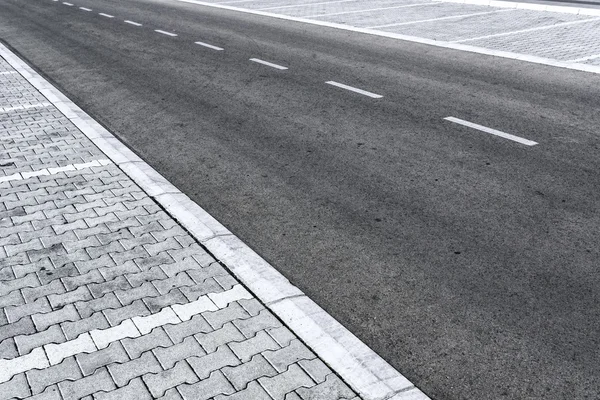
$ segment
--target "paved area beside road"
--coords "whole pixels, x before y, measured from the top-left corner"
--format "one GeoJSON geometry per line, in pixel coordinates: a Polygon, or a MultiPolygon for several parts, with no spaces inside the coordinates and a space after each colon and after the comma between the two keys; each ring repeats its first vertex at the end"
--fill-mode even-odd
{"type": "Polygon", "coordinates": [[[14,69],[0,59],[0,399],[149,399],[230,400],[357,399],[355,393],[163,210],[14,69]]]}

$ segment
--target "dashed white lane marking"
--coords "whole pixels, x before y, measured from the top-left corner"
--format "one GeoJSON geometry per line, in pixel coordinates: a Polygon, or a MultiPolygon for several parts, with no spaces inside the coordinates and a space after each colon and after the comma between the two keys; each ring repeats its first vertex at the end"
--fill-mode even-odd
{"type": "Polygon", "coordinates": [[[303,18],[311,18],[331,16],[344,15],[349,14],[353,14],[367,12],[387,10],[414,7],[427,5],[438,4],[438,2],[427,2],[425,3],[420,3],[404,5],[376,8],[372,9],[356,10],[349,11],[315,15],[303,16],[303,18]]]}
{"type": "Polygon", "coordinates": [[[224,49],[220,47],[216,46],[206,43],[198,41],[194,43],[214,50],[221,51],[225,50],[224,49]]]}
{"type": "Polygon", "coordinates": [[[64,358],[83,353],[91,353],[108,347],[110,343],[129,337],[137,337],[149,333],[155,328],[170,324],[177,324],[190,320],[192,316],[207,312],[213,312],[227,307],[231,302],[246,299],[250,299],[254,297],[242,286],[238,284],[231,289],[220,293],[212,293],[201,296],[198,300],[185,304],[164,307],[160,312],[146,316],[129,318],[124,320],[118,325],[104,329],[95,329],[81,334],[75,339],[58,344],[52,343],[32,349],[30,353],[11,359],[0,359],[0,383],[9,381],[14,375],[34,369],[44,369],[60,363],[64,358]]]}
{"type": "Polygon", "coordinates": [[[0,113],[4,113],[12,111],[29,109],[34,108],[41,108],[50,106],[51,104],[47,102],[41,102],[43,103],[32,104],[22,105],[10,107],[0,107],[0,113]]]}
{"type": "Polygon", "coordinates": [[[251,58],[250,61],[261,64],[280,70],[286,70],[289,68],[287,67],[272,63],[262,60],[254,58],[251,58]]]}
{"type": "Polygon", "coordinates": [[[143,24],[139,23],[132,21],[128,20],[124,20],[125,23],[136,26],[143,26],[141,25],[143,24]]]}
{"type": "Polygon", "coordinates": [[[80,7],[78,8],[84,11],[90,12],[94,10],[84,7],[80,7]]]}
{"type": "Polygon", "coordinates": [[[597,55],[593,55],[576,59],[567,61],[568,62],[578,63],[579,62],[583,62],[600,58],[600,54],[595,54],[597,55]]]}
{"type": "Polygon", "coordinates": [[[61,3],[67,6],[74,6],[74,4],[66,2],[61,3]]]}
{"type": "Polygon", "coordinates": [[[558,27],[567,26],[600,20],[600,18],[591,18],[589,19],[560,23],[552,25],[544,26],[513,31],[483,36],[472,38],[455,41],[449,43],[460,43],[485,39],[496,37],[500,37],[505,36],[516,34],[550,29],[558,27]]]}
{"type": "Polygon", "coordinates": [[[109,18],[114,18],[114,16],[112,15],[107,14],[103,13],[99,13],[100,16],[103,16],[109,18]]]}
{"type": "Polygon", "coordinates": [[[383,97],[384,96],[380,95],[360,89],[347,85],[333,81],[327,81],[326,84],[327,84],[341,88],[354,92],[373,98],[378,99],[383,97]]]}
{"type": "Polygon", "coordinates": [[[18,72],[16,71],[6,71],[4,72],[0,72],[0,75],[6,75],[15,74],[18,72]]]}
{"type": "Polygon", "coordinates": [[[179,36],[177,34],[161,30],[155,30],[155,32],[165,35],[173,37],[179,36]]]}
{"type": "Polygon", "coordinates": [[[350,2],[354,2],[357,0],[338,0],[336,1],[330,1],[317,3],[299,4],[281,6],[262,8],[256,9],[261,11],[268,10],[286,9],[289,8],[297,8],[310,6],[321,5],[335,4],[340,3],[350,2]]]}
{"type": "Polygon", "coordinates": [[[444,17],[421,20],[398,23],[382,25],[369,27],[366,29],[377,29],[389,27],[393,27],[407,25],[438,21],[445,20],[464,18],[474,16],[492,14],[506,12],[516,11],[516,9],[503,9],[499,10],[475,13],[444,17]]]}
{"type": "Polygon", "coordinates": [[[520,143],[529,146],[533,146],[539,144],[533,141],[490,128],[460,119],[453,117],[447,117],[443,119],[445,120],[465,126],[500,137],[520,143]]]}
{"type": "Polygon", "coordinates": [[[107,159],[99,159],[86,163],[70,164],[60,167],[51,167],[38,170],[21,172],[5,176],[0,177],[0,183],[11,181],[27,179],[33,177],[47,175],[53,175],[62,172],[69,171],[73,171],[80,170],[93,167],[98,167],[108,165],[113,163],[107,159]]]}

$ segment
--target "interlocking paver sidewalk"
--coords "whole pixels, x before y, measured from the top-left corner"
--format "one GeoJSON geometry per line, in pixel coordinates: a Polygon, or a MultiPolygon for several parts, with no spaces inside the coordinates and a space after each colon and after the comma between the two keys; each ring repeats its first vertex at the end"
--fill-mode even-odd
{"type": "Polygon", "coordinates": [[[0,57],[0,309],[0,398],[65,399],[276,399],[358,399],[355,393],[202,247],[15,70],[0,57]]]}

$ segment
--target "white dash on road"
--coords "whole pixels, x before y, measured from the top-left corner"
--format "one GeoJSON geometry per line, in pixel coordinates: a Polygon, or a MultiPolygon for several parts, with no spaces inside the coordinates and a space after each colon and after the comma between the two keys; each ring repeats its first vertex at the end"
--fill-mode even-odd
{"type": "Polygon", "coordinates": [[[539,144],[533,141],[490,128],[480,125],[463,120],[453,117],[447,117],[443,119],[452,122],[475,129],[497,136],[523,144],[529,146],[533,146],[539,144]]]}
{"type": "Polygon", "coordinates": [[[61,3],[67,6],[74,6],[74,4],[66,2],[61,3]]]}
{"type": "Polygon", "coordinates": [[[103,16],[109,18],[114,18],[114,16],[107,14],[103,13],[99,13],[100,16],[103,16]]]}
{"type": "Polygon", "coordinates": [[[215,50],[219,51],[223,51],[224,49],[220,47],[215,46],[210,44],[198,41],[199,42],[195,42],[195,44],[215,50]]]}
{"type": "Polygon", "coordinates": [[[78,8],[84,11],[90,12],[94,10],[84,7],[80,7],[78,8]]]}
{"type": "Polygon", "coordinates": [[[136,26],[142,26],[142,24],[132,21],[128,20],[124,20],[125,23],[136,26]]]}
{"type": "Polygon", "coordinates": [[[286,70],[289,68],[276,64],[272,63],[262,60],[254,58],[251,58],[250,61],[269,66],[276,69],[282,70],[286,70]]]}
{"type": "Polygon", "coordinates": [[[373,98],[378,99],[383,97],[384,96],[380,95],[360,89],[347,85],[333,81],[327,81],[326,84],[327,84],[341,88],[357,93],[373,98]]]}
{"type": "Polygon", "coordinates": [[[163,34],[169,36],[174,37],[178,36],[177,34],[161,30],[155,30],[155,32],[163,34]]]}

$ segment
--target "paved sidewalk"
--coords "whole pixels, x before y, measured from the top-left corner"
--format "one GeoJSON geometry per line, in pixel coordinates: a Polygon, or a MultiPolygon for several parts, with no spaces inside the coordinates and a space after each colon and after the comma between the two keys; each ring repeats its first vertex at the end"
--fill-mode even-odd
{"type": "Polygon", "coordinates": [[[48,399],[253,399],[358,399],[357,395],[201,246],[8,63],[0,58],[0,337],[0,399],[21,398],[48,399]]]}

